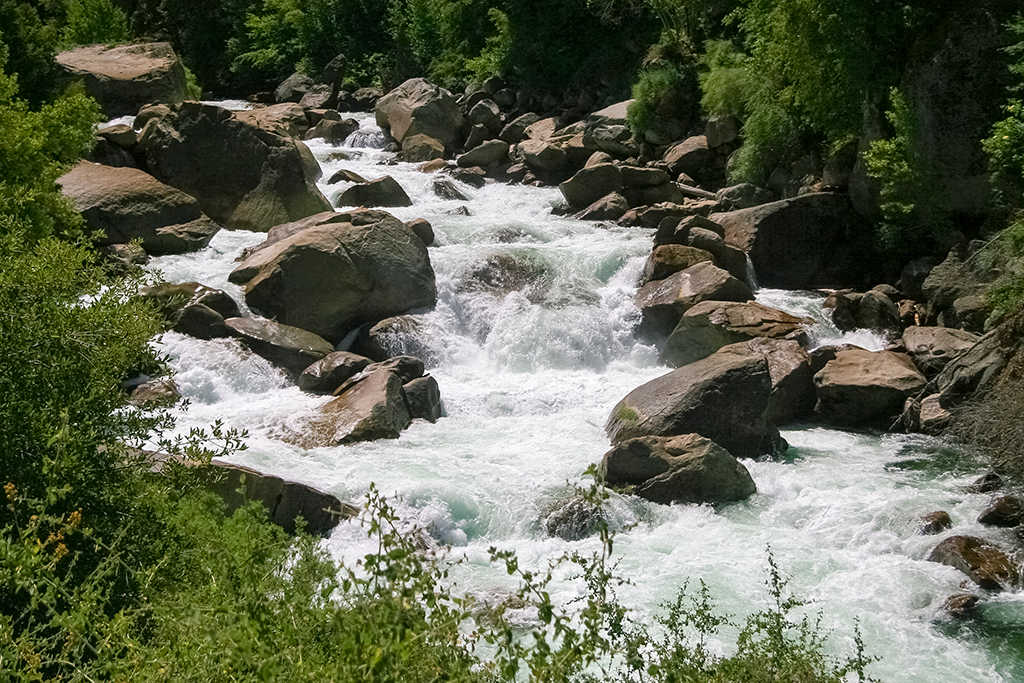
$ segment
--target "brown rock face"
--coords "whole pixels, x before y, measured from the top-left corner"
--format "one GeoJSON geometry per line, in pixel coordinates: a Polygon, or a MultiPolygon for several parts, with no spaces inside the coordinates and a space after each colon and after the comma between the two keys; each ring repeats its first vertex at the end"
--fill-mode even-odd
{"type": "Polygon", "coordinates": [[[724,346],[761,337],[780,339],[794,339],[801,342],[806,340],[805,327],[813,322],[754,302],[744,302],[703,301],[686,311],[671,334],[662,353],[662,361],[670,365],[680,367],[711,355],[724,346]]]}
{"type": "Polygon", "coordinates": [[[390,130],[392,136],[401,144],[408,136],[423,134],[440,141],[448,148],[458,147],[463,118],[454,97],[448,91],[419,78],[406,81],[376,102],[375,111],[376,122],[382,128],[390,130]]]}
{"type": "Polygon", "coordinates": [[[296,435],[292,440],[307,448],[329,446],[385,438],[397,438],[412,420],[406,404],[402,382],[397,373],[385,368],[371,373],[351,386],[339,396],[321,407],[318,415],[308,421],[301,434],[296,435]]]}
{"type": "Polygon", "coordinates": [[[146,252],[154,255],[183,253],[197,250],[206,246],[220,227],[204,214],[195,198],[162,182],[145,172],[131,168],[115,168],[82,161],[58,180],[64,195],[70,198],[76,210],[82,213],[89,229],[104,232],[100,245],[121,244],[140,238],[146,252]]]}
{"type": "Polygon", "coordinates": [[[225,322],[232,336],[239,338],[253,352],[285,370],[295,377],[312,363],[333,352],[333,345],[314,334],[295,327],[280,324],[270,320],[237,317],[225,319],[225,322]]]}
{"type": "Polygon", "coordinates": [[[232,282],[245,285],[247,304],[267,317],[314,332],[335,342],[363,323],[405,313],[414,308],[431,307],[436,303],[436,285],[426,246],[404,223],[383,211],[356,211],[348,213],[325,212],[317,218],[300,222],[294,233],[289,226],[280,226],[280,239],[273,241],[277,235],[272,234],[268,244],[251,254],[230,276],[232,282]]]}
{"type": "Polygon", "coordinates": [[[763,357],[768,363],[772,386],[767,417],[772,424],[780,426],[811,414],[816,402],[816,397],[809,355],[797,340],[759,337],[751,340],[723,347],[720,352],[763,357]]]}
{"type": "Polygon", "coordinates": [[[747,285],[709,262],[701,262],[666,278],[646,284],[636,293],[635,302],[641,313],[641,322],[637,332],[638,336],[660,342],[672,334],[684,313],[699,303],[706,301],[726,301],[745,302],[753,298],[753,293],[747,285]]]}
{"type": "Polygon", "coordinates": [[[284,103],[256,109],[235,112],[236,118],[241,121],[276,134],[284,136],[298,137],[309,128],[308,120],[302,107],[294,103],[284,103]]]}
{"type": "Polygon", "coordinates": [[[989,526],[1004,527],[1017,527],[1024,521],[1024,501],[1015,496],[1001,496],[995,500],[981,512],[978,518],[978,522],[989,526]]]}
{"type": "Polygon", "coordinates": [[[906,355],[887,351],[873,352],[860,349],[849,349],[838,352],[814,378],[819,400],[814,412],[828,423],[845,426],[879,424],[884,426],[901,412],[907,398],[916,395],[924,389],[926,381],[906,355]]]}
{"type": "Polygon", "coordinates": [[[953,525],[948,513],[940,510],[922,516],[919,521],[918,532],[923,535],[935,535],[952,527],[953,525]]]}
{"type": "Polygon", "coordinates": [[[646,262],[642,279],[642,284],[646,284],[652,281],[664,279],[677,272],[685,270],[700,263],[711,262],[713,258],[712,254],[704,250],[678,244],[668,244],[656,247],[646,262]]]}
{"type": "Polygon", "coordinates": [[[999,548],[979,538],[968,536],[953,536],[942,541],[931,553],[927,560],[956,568],[962,572],[984,589],[999,591],[1019,585],[1021,577],[1020,567],[1015,563],[999,548]]]}
{"type": "Polygon", "coordinates": [[[756,487],[746,468],[730,453],[712,441],[694,433],[672,437],[643,437],[631,439],[621,443],[605,454],[601,464],[601,470],[610,485],[635,485],[637,495],[657,503],[711,503],[744,500],[757,491],[756,487]]]}
{"type": "Polygon", "coordinates": [[[905,347],[919,369],[927,376],[932,376],[938,373],[952,360],[969,349],[978,341],[979,337],[967,331],[951,328],[911,326],[904,331],[902,339],[905,347]]]}
{"type": "Polygon", "coordinates": [[[364,369],[371,363],[371,359],[350,352],[333,352],[313,363],[303,370],[298,379],[297,384],[305,392],[331,394],[346,381],[364,369]]]}
{"type": "Polygon", "coordinates": [[[785,450],[776,429],[766,419],[772,386],[767,361],[759,357],[745,357],[733,354],[717,354],[678,369],[638,387],[621,400],[612,411],[605,428],[613,444],[644,436],[671,436],[695,433],[714,441],[738,457],[753,457],[785,450]]]}
{"type": "Polygon", "coordinates": [[[412,205],[412,200],[398,182],[390,176],[383,177],[363,184],[355,185],[344,191],[338,200],[339,206],[388,207],[403,207],[412,205]]]}
{"type": "Polygon", "coordinates": [[[155,103],[178,104],[187,97],[185,70],[168,42],[112,47],[97,45],[80,47],[58,54],[56,60],[68,79],[83,81],[87,93],[96,99],[107,116],[111,118],[135,114],[144,104],[155,103]]]}
{"type": "Polygon", "coordinates": [[[148,170],[158,179],[195,197],[206,214],[225,227],[265,232],[271,227],[331,209],[331,205],[315,185],[320,167],[301,141],[267,131],[240,121],[229,111],[218,107],[186,102],[168,114],[150,120],[140,136],[139,147],[144,151],[148,170]]]}

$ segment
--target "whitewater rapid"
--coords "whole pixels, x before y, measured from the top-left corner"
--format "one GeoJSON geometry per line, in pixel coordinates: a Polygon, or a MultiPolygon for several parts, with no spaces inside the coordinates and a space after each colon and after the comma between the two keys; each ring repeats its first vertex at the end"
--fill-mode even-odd
{"type": "MultiPolygon", "coordinates": [[[[390,164],[371,116],[361,118],[363,128],[340,147],[310,142],[324,172],[320,187],[333,202],[348,184],[326,185],[333,173],[345,167],[369,179],[392,174],[414,200],[411,207],[391,210],[400,219],[428,218],[438,238],[430,252],[439,290],[437,309],[421,317],[429,371],[439,383],[447,416],[434,425],[418,419],[399,439],[306,451],[276,439],[283,429],[328,399],[303,394],[263,359],[242,352],[234,340],[201,341],[168,332],[161,341],[189,407],[178,418],[179,433],[220,420],[249,432],[248,449],[231,457],[234,462],[318,487],[357,504],[373,482],[381,492],[397,495],[400,515],[466,560],[453,571],[459,590],[479,596],[500,595],[512,586],[503,569],[487,563],[490,546],[516,550],[522,566],[539,568],[568,550],[597,551],[599,540],[567,541],[547,535],[544,521],[610,446],[602,428],[613,405],[633,388],[668,371],[657,363],[657,352],[635,341],[631,331],[639,316],[631,301],[651,242],[651,231],[550,215],[560,198],[557,189],[492,184],[479,189],[458,185],[469,201],[441,200],[431,193],[432,177],[405,163],[390,164]],[[502,295],[469,286],[474,271],[495,257],[513,257],[540,275],[527,290],[502,295]],[[471,215],[451,215],[461,206],[471,215]]],[[[619,598],[648,622],[687,580],[703,579],[724,611],[740,616],[766,605],[766,547],[791,580],[790,588],[823,614],[823,626],[835,629],[829,645],[839,655],[852,653],[853,623],[859,622],[869,654],[882,658],[868,672],[884,681],[977,682],[1024,680],[1019,629],[1024,601],[1016,591],[991,599],[971,628],[943,620],[938,607],[967,581],[957,570],[924,560],[945,535],[968,533],[1008,542],[1010,532],[992,531],[973,522],[990,497],[963,490],[980,473],[977,464],[941,442],[921,436],[856,434],[808,426],[783,430],[791,448],[783,460],[746,463],[759,489],[747,502],[718,506],[661,506],[613,494],[609,515],[620,532],[614,545],[619,572],[632,581],[618,589],[619,598]],[[917,518],[940,508],[950,513],[955,528],[939,536],[918,536],[917,518]]],[[[201,253],[155,258],[150,267],[171,282],[194,281],[225,290],[243,304],[242,291],[226,280],[243,248],[263,241],[262,234],[221,231],[201,253]]],[[[842,342],[880,349],[884,341],[863,331],[844,336],[828,326],[817,295],[763,289],[757,296],[761,302],[818,319],[815,344],[842,342]]],[[[325,542],[333,554],[350,560],[372,550],[358,526],[343,523],[325,542]]],[[[567,601],[579,594],[579,584],[568,580],[556,584],[556,598],[567,601]]]]}

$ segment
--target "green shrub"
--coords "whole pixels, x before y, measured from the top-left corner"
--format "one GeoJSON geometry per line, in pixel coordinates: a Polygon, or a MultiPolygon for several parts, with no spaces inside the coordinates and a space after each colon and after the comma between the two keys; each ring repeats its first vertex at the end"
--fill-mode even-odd
{"type": "Polygon", "coordinates": [[[705,51],[701,58],[700,86],[702,93],[701,105],[710,116],[733,116],[744,119],[755,85],[746,67],[746,56],[739,52],[730,40],[713,40],[705,43],[705,51]]]}
{"type": "Polygon", "coordinates": [[[653,124],[659,107],[667,98],[690,89],[691,81],[690,74],[679,67],[671,64],[664,64],[647,68],[641,72],[640,76],[632,91],[633,102],[629,107],[627,113],[629,128],[641,137],[653,124]]]}
{"type": "Polygon", "coordinates": [[[21,94],[32,106],[37,107],[52,96],[57,69],[55,59],[59,38],[59,29],[54,25],[44,22],[40,17],[37,4],[18,0],[0,0],[0,39],[7,47],[3,70],[5,74],[17,76],[21,94]]]}
{"type": "Polygon", "coordinates": [[[68,46],[96,44],[120,44],[128,41],[129,37],[127,15],[109,0],[65,0],[66,20],[61,32],[62,42],[68,46]]]}

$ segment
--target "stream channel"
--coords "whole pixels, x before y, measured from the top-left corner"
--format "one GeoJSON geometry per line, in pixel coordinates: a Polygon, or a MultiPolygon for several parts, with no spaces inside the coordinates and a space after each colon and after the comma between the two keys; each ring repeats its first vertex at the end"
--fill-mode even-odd
{"type": "MultiPolygon", "coordinates": [[[[598,538],[570,541],[548,535],[543,520],[571,494],[569,483],[587,484],[581,474],[610,448],[603,426],[613,406],[632,389],[668,371],[631,333],[639,314],[632,302],[644,261],[651,249],[652,231],[550,215],[562,197],[557,189],[491,184],[479,189],[458,185],[469,201],[442,201],[431,192],[432,178],[411,164],[384,165],[383,137],[370,115],[357,115],[363,127],[339,147],[309,142],[323,169],[320,187],[333,203],[348,184],[325,185],[332,174],[345,167],[370,180],[391,174],[413,198],[413,207],[388,210],[403,220],[429,219],[438,238],[429,251],[438,286],[437,309],[424,315],[420,332],[429,371],[439,382],[446,415],[434,425],[419,419],[397,439],[305,451],[274,436],[329,398],[302,393],[266,361],[242,351],[235,340],[203,341],[167,332],[159,345],[170,357],[179,388],[191,404],[178,418],[179,433],[220,421],[249,431],[248,448],[229,460],[330,492],[358,505],[373,482],[385,494],[401,496],[396,506],[404,521],[420,526],[464,562],[453,571],[460,592],[499,597],[513,586],[503,568],[489,563],[488,548],[515,549],[523,568],[540,568],[568,550],[597,551],[598,538]],[[502,295],[475,284],[475,273],[495,256],[512,257],[536,277],[525,288],[502,295]],[[470,216],[448,213],[464,205],[470,216]]],[[[619,599],[648,624],[686,581],[705,580],[720,610],[741,616],[768,605],[766,546],[790,581],[790,589],[822,614],[834,655],[853,653],[853,627],[858,620],[868,654],[881,658],[867,670],[882,681],[965,682],[1024,681],[1024,594],[1015,591],[987,597],[976,619],[961,623],[942,616],[940,605],[970,582],[956,569],[925,561],[933,546],[950,534],[972,534],[1009,544],[1012,532],[985,528],[974,521],[991,496],[964,492],[981,467],[943,442],[917,435],[874,435],[790,424],[782,433],[792,447],[783,459],[745,463],[759,490],[746,502],[719,506],[661,505],[613,494],[609,513],[613,526],[623,528],[614,545],[619,573],[632,582],[617,589],[619,599]],[[948,510],[955,527],[936,537],[917,534],[917,518],[934,510],[948,510]]],[[[154,259],[150,267],[171,282],[197,281],[226,291],[243,303],[243,292],[226,280],[240,251],[265,239],[263,234],[221,231],[203,252],[154,259]]],[[[822,321],[814,332],[818,344],[838,341],[815,294],[761,289],[758,301],[822,321]]],[[[372,550],[360,526],[344,522],[324,541],[332,554],[351,561],[372,550]]],[[[552,597],[565,602],[581,594],[577,581],[558,581],[552,597]]],[[[882,341],[863,331],[842,339],[875,350],[882,341]]]]}

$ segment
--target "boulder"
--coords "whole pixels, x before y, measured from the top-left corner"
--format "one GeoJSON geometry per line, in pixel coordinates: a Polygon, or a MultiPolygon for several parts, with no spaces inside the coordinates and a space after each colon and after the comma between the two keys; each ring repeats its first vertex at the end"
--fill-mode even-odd
{"type": "Polygon", "coordinates": [[[359,130],[360,126],[358,122],[354,119],[337,120],[324,118],[307,131],[304,137],[307,140],[322,139],[329,144],[337,146],[343,144],[349,136],[359,130]]]}
{"type": "Polygon", "coordinates": [[[524,132],[527,138],[532,140],[547,141],[551,139],[559,129],[561,124],[558,117],[549,117],[538,121],[528,126],[524,132]]]}
{"type": "Polygon", "coordinates": [[[982,588],[997,591],[1015,587],[1020,584],[1020,567],[1004,552],[996,546],[976,537],[959,535],[950,537],[942,541],[929,555],[928,560],[956,568],[965,574],[982,588]]]}
{"type": "Polygon", "coordinates": [[[752,301],[745,302],[704,301],[693,306],[683,314],[667,341],[661,355],[662,361],[672,366],[679,367],[707,357],[727,345],[751,340],[760,337],[776,339],[792,339],[802,343],[806,342],[806,329],[814,321],[797,317],[752,301]]]}
{"type": "Polygon", "coordinates": [[[711,155],[708,146],[707,138],[702,135],[688,138],[674,145],[667,150],[663,159],[669,170],[675,176],[684,173],[694,178],[702,180],[709,176],[708,167],[711,155]]]}
{"type": "Polygon", "coordinates": [[[310,126],[304,109],[297,104],[288,102],[280,104],[235,112],[236,118],[240,121],[278,135],[289,137],[300,137],[310,126]]]}
{"type": "Polygon", "coordinates": [[[485,98],[476,103],[468,112],[467,119],[470,126],[481,126],[492,136],[496,136],[500,133],[502,128],[501,119],[501,113],[499,107],[491,100],[485,98]]]}
{"type": "Polygon", "coordinates": [[[733,116],[714,116],[709,118],[706,128],[706,140],[709,148],[715,149],[733,142],[739,139],[741,124],[737,118],[733,116]]]}
{"type": "Polygon", "coordinates": [[[489,140],[459,156],[456,162],[458,166],[464,168],[479,167],[484,168],[498,162],[507,162],[510,148],[508,144],[501,140],[489,140]]]}
{"type": "Polygon", "coordinates": [[[295,436],[294,441],[306,448],[325,447],[384,438],[398,438],[400,434],[410,423],[411,419],[406,403],[401,380],[396,372],[384,369],[369,373],[337,397],[320,407],[317,414],[303,425],[301,434],[295,436]]]}
{"type": "Polygon", "coordinates": [[[435,379],[429,375],[410,380],[403,386],[411,417],[425,419],[434,424],[443,414],[443,410],[439,388],[435,379]]]}
{"type": "Polygon", "coordinates": [[[365,183],[353,185],[344,191],[337,200],[338,206],[389,207],[403,207],[412,205],[412,200],[398,182],[390,176],[382,176],[384,177],[365,183]]]}
{"type": "Polygon", "coordinates": [[[235,317],[226,319],[225,322],[232,336],[241,340],[245,346],[255,353],[281,368],[293,376],[297,376],[312,363],[335,351],[333,345],[317,335],[302,329],[264,319],[235,317]]]}
{"type": "Polygon", "coordinates": [[[420,218],[406,222],[406,226],[422,241],[425,246],[431,246],[435,240],[435,235],[431,224],[425,219],[420,218]]]}
{"type": "Polygon", "coordinates": [[[614,104],[588,116],[583,133],[583,143],[586,148],[592,151],[603,151],[616,158],[624,159],[637,156],[639,152],[638,147],[632,138],[632,133],[627,124],[627,109],[632,100],[628,100],[614,104]]]}
{"type": "Polygon", "coordinates": [[[439,140],[423,134],[417,135],[407,136],[402,143],[402,151],[403,157],[406,162],[415,163],[430,161],[436,159],[443,159],[445,155],[445,144],[439,140]]]}
{"type": "Polygon", "coordinates": [[[251,308],[286,324],[302,327],[336,342],[361,324],[423,307],[432,307],[436,301],[436,285],[426,246],[405,224],[385,212],[369,210],[346,213],[327,212],[298,224],[300,229],[293,231],[287,226],[279,226],[282,237],[253,252],[230,276],[231,281],[245,286],[247,303],[251,308]]]}
{"type": "Polygon", "coordinates": [[[921,294],[929,303],[932,309],[936,311],[952,306],[957,299],[976,293],[979,289],[980,285],[967,261],[969,257],[964,247],[956,247],[951,249],[944,261],[933,268],[924,280],[921,286],[921,294]]]}
{"type": "Polygon", "coordinates": [[[926,387],[926,380],[907,355],[889,351],[874,352],[856,348],[838,351],[835,359],[830,361],[814,376],[818,397],[815,413],[824,421],[841,426],[860,426],[869,425],[890,426],[893,418],[899,415],[907,399],[920,393],[926,387]]]}
{"type": "Polygon", "coordinates": [[[1024,501],[1015,496],[1002,496],[997,498],[979,514],[978,523],[989,526],[1012,528],[1020,526],[1024,519],[1024,501]]]}
{"type": "Polygon", "coordinates": [[[359,184],[364,184],[370,182],[353,171],[346,169],[341,169],[331,175],[326,184],[331,185],[341,182],[349,182],[359,184]]]}
{"type": "Polygon", "coordinates": [[[952,418],[950,411],[943,406],[941,394],[932,394],[920,400],[915,397],[907,399],[904,408],[903,421],[908,430],[928,434],[941,434],[952,418]]]}
{"type": "Polygon", "coordinates": [[[141,287],[138,296],[154,301],[168,320],[173,323],[178,313],[188,306],[203,305],[215,311],[225,318],[236,317],[240,315],[237,303],[224,291],[208,287],[197,282],[188,282],[176,284],[164,283],[141,287]]]}
{"type": "Polygon", "coordinates": [[[199,250],[207,245],[220,227],[204,214],[198,202],[191,196],[164,183],[138,169],[109,167],[82,161],[57,180],[63,194],[70,199],[75,209],[81,213],[89,230],[103,232],[98,245],[124,244],[139,238],[145,251],[151,254],[177,254],[199,250]]]}
{"type": "Polygon", "coordinates": [[[494,138],[491,132],[483,125],[478,124],[471,127],[464,144],[464,150],[471,150],[479,146],[485,142],[494,138]]]}
{"type": "Polygon", "coordinates": [[[990,386],[1000,375],[1008,363],[1013,351],[1004,348],[999,337],[999,328],[983,336],[970,348],[952,360],[945,366],[934,380],[943,404],[947,406],[954,406],[975,393],[990,386]]]}
{"type": "Polygon", "coordinates": [[[455,99],[448,91],[421,78],[415,78],[405,82],[377,101],[375,108],[375,117],[378,125],[388,131],[401,144],[408,137],[423,134],[440,141],[449,149],[459,146],[463,118],[455,99]]]}
{"type": "Polygon", "coordinates": [[[527,112],[514,119],[505,126],[501,131],[498,137],[503,141],[510,145],[518,144],[526,138],[526,130],[532,125],[540,121],[540,117],[536,114],[532,112],[527,112]]]}
{"type": "Polygon", "coordinates": [[[132,392],[129,399],[132,404],[143,408],[166,407],[173,406],[181,400],[181,393],[172,379],[153,379],[138,385],[132,392]]]}
{"type": "Polygon", "coordinates": [[[404,355],[430,360],[434,360],[435,352],[430,345],[422,327],[420,317],[413,315],[404,315],[387,318],[361,331],[354,344],[352,349],[377,361],[383,361],[392,357],[404,355]]]}
{"type": "Polygon", "coordinates": [[[969,493],[987,493],[1002,490],[1004,486],[1002,478],[997,474],[993,472],[989,472],[976,479],[973,483],[965,488],[969,493]]]}
{"type": "Polygon", "coordinates": [[[612,443],[619,444],[634,438],[646,436],[673,436],[695,433],[710,439],[738,457],[755,457],[785,450],[777,431],[766,419],[772,386],[767,361],[759,357],[746,357],[735,354],[715,354],[709,357],[672,371],[635,389],[615,406],[605,426],[612,443]]]}
{"type": "Polygon", "coordinates": [[[158,179],[195,197],[203,211],[214,220],[228,228],[265,231],[271,227],[331,209],[331,205],[315,185],[320,167],[302,142],[242,123],[230,111],[211,105],[185,103],[163,116],[149,120],[140,136],[139,147],[144,151],[148,170],[158,179]]]}
{"type": "Polygon", "coordinates": [[[858,257],[860,247],[871,231],[853,209],[846,195],[831,193],[810,193],[801,196],[741,210],[710,214],[709,219],[724,226],[726,242],[748,253],[761,286],[788,289],[831,288],[854,285],[863,275],[863,259],[858,257]]]}
{"type": "Polygon", "coordinates": [[[655,247],[645,264],[641,284],[646,284],[652,281],[661,280],[703,262],[711,262],[713,258],[711,253],[697,248],[675,244],[669,244],[655,247]]]}
{"type": "Polygon", "coordinates": [[[58,54],[56,60],[67,79],[83,81],[87,94],[96,99],[106,116],[112,118],[135,114],[144,105],[151,103],[179,104],[188,96],[184,68],[169,43],[159,42],[119,46],[92,45],[75,48],[58,54]]]}
{"type": "Polygon", "coordinates": [[[936,535],[948,529],[952,528],[953,524],[948,513],[944,511],[936,511],[922,516],[919,520],[918,533],[922,535],[936,535]]]}
{"type": "Polygon", "coordinates": [[[571,207],[581,209],[590,205],[599,199],[622,188],[622,176],[618,167],[610,163],[604,163],[581,169],[571,178],[563,182],[559,186],[563,196],[571,207]]]}
{"type": "Polygon", "coordinates": [[[748,470],[729,452],[709,439],[694,433],[670,437],[638,437],[619,443],[604,456],[600,469],[607,483],[613,486],[632,485],[636,495],[660,504],[683,503],[717,503],[744,500],[757,491],[748,470]]]}
{"type": "Polygon", "coordinates": [[[517,144],[517,155],[534,171],[540,173],[556,173],[562,170],[567,164],[566,154],[558,147],[541,140],[527,140],[517,144]]]}
{"type": "Polygon", "coordinates": [[[344,383],[371,364],[371,359],[350,352],[332,352],[305,368],[299,376],[297,382],[299,388],[303,391],[312,393],[331,394],[344,383]]]}
{"type": "MultiPolygon", "coordinates": [[[[425,372],[425,365],[423,361],[415,356],[407,355],[397,355],[381,361],[373,363],[366,369],[367,373],[374,372],[382,369],[394,372],[397,374],[403,385],[423,377],[425,372]]],[[[342,393],[344,388],[336,394],[342,393]]]]}
{"type": "Polygon", "coordinates": [[[620,170],[624,187],[633,188],[646,188],[659,186],[668,184],[670,180],[668,173],[659,168],[644,167],[623,165],[620,170]]]}
{"type": "Polygon", "coordinates": [[[279,103],[298,103],[309,90],[313,87],[314,83],[313,79],[305,74],[297,72],[291,75],[278,85],[274,92],[275,101],[279,103]]]}
{"type": "Polygon", "coordinates": [[[641,314],[641,321],[637,330],[638,337],[659,343],[671,334],[685,312],[702,301],[729,301],[744,302],[753,299],[753,294],[748,286],[709,262],[701,262],[666,278],[649,283],[640,288],[634,301],[641,314]]]}
{"type": "Polygon", "coordinates": [[[137,143],[138,137],[137,133],[131,126],[124,124],[118,124],[98,129],[96,135],[121,148],[127,150],[133,149],[137,143]]]}
{"type": "Polygon", "coordinates": [[[309,533],[322,534],[335,527],[342,520],[354,517],[360,512],[354,506],[343,503],[334,496],[304,484],[290,481],[241,466],[214,459],[210,464],[222,474],[212,480],[216,482],[212,487],[225,501],[229,513],[254,500],[259,501],[267,507],[269,519],[290,534],[297,529],[297,518],[301,517],[305,521],[304,530],[309,533]]]}
{"type": "Polygon", "coordinates": [[[231,336],[231,330],[226,326],[225,318],[222,314],[203,304],[193,304],[185,307],[181,310],[172,329],[177,332],[200,339],[206,340],[231,336]]]}
{"type": "Polygon", "coordinates": [[[977,335],[959,329],[936,327],[910,326],[903,332],[902,343],[918,368],[927,377],[934,376],[943,370],[952,360],[968,350],[976,344],[979,338],[977,335]]]}
{"type": "Polygon", "coordinates": [[[575,217],[581,220],[600,220],[613,221],[619,219],[629,211],[629,204],[625,197],[616,192],[613,192],[597,200],[588,207],[577,213],[575,217]]]}
{"type": "Polygon", "coordinates": [[[943,612],[955,617],[964,618],[972,616],[981,599],[979,596],[965,593],[960,593],[949,597],[940,608],[943,612]]]}
{"type": "Polygon", "coordinates": [[[458,187],[450,177],[434,177],[431,184],[433,193],[440,198],[452,201],[459,201],[464,202],[469,201],[469,197],[464,194],[458,187]]]}
{"type": "Polygon", "coordinates": [[[780,426],[811,415],[816,403],[815,389],[809,354],[797,340],[760,337],[747,341],[725,346],[718,352],[736,354],[744,356],[762,357],[767,361],[772,384],[772,391],[769,402],[767,417],[772,424],[780,426]]]}
{"type": "Polygon", "coordinates": [[[743,183],[721,189],[715,194],[715,198],[721,207],[721,211],[731,211],[750,208],[775,201],[779,198],[770,191],[748,183],[743,183]]]}

